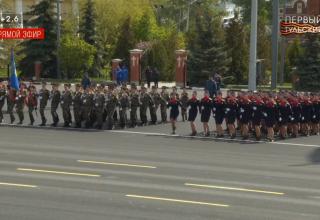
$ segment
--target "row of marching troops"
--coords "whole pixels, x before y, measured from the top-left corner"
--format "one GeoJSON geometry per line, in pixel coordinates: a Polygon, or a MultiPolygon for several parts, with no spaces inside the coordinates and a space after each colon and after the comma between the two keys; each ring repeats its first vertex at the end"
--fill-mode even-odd
{"type": "MultiPolygon", "coordinates": [[[[194,122],[200,112],[205,136],[210,136],[210,131],[208,123],[212,114],[215,120],[217,137],[224,137],[225,131],[222,126],[225,122],[228,133],[232,139],[236,137],[236,131],[239,130],[243,139],[248,139],[250,133],[253,133],[257,140],[260,140],[263,134],[265,133],[269,141],[274,141],[275,133],[278,133],[280,138],[284,139],[289,136],[296,137],[299,135],[319,135],[320,109],[320,95],[307,93],[301,94],[285,92],[275,93],[267,93],[241,92],[236,94],[230,91],[226,97],[222,97],[221,93],[214,98],[210,98],[209,93],[205,91],[203,99],[197,99],[197,93],[193,92],[192,98],[187,100],[187,105],[189,108],[189,114],[188,121],[190,121],[192,135],[196,135],[197,131],[194,122]]],[[[184,105],[181,101],[169,100],[169,106],[172,106],[170,116],[174,133],[176,128],[175,123],[179,113],[178,106],[184,105]]]]}
{"type": "MultiPolygon", "coordinates": [[[[53,84],[50,92],[46,83],[42,83],[42,87],[38,92],[33,84],[28,86],[22,83],[19,90],[17,91],[4,84],[0,84],[0,122],[3,122],[3,108],[5,100],[7,101],[8,112],[10,116],[11,124],[16,121],[14,112],[17,113],[19,120],[18,124],[23,124],[24,118],[24,110],[27,106],[30,120],[30,125],[33,125],[35,121],[35,113],[38,117],[38,108],[40,113],[41,121],[40,126],[46,126],[47,120],[45,110],[50,101],[50,107],[52,119],[52,126],[56,127],[60,120],[57,111],[60,105],[63,115],[64,127],[70,127],[72,124],[72,116],[71,111],[73,111],[73,117],[76,129],[81,127],[102,129],[105,121],[107,125],[107,129],[113,129],[117,121],[120,127],[134,127],[138,125],[158,124],[157,112],[160,108],[161,116],[161,122],[167,123],[167,104],[170,98],[166,87],[162,87],[161,93],[155,86],[149,93],[144,86],[139,91],[135,85],[131,85],[130,90],[125,86],[120,89],[111,84],[106,86],[104,85],[88,87],[84,90],[79,83],[75,87],[75,91],[71,91],[71,84],[64,84],[63,92],[59,90],[59,84],[53,84]],[[149,123],[147,115],[148,109],[151,119],[149,123]],[[140,112],[140,123],[137,116],[140,112]],[[130,111],[130,118],[126,117],[130,111]]],[[[177,89],[173,88],[172,93],[176,95],[177,89]]]]}

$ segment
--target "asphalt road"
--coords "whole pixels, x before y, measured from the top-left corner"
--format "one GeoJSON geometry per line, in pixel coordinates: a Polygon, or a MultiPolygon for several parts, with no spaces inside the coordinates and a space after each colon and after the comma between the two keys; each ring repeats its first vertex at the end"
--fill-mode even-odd
{"type": "Polygon", "coordinates": [[[55,129],[40,129],[4,126],[0,128],[0,220],[124,220],[128,219],[145,220],[169,220],[173,219],[180,220],[216,219],[235,220],[320,220],[320,138],[316,136],[294,139],[275,143],[231,141],[227,139],[221,140],[200,137],[194,138],[187,137],[188,124],[178,123],[180,136],[167,135],[170,125],[162,125],[143,127],[130,130],[112,131],[95,131],[55,129]]]}

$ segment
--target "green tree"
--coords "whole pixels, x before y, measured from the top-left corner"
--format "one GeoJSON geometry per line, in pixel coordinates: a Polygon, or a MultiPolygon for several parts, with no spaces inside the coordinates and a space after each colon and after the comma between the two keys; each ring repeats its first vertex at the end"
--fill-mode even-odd
{"type": "Polygon", "coordinates": [[[71,35],[67,35],[62,38],[61,45],[58,52],[61,59],[61,66],[64,76],[68,78],[81,77],[85,71],[91,68],[94,62],[94,57],[96,53],[96,48],[93,46],[87,43],[83,40],[79,38],[75,38],[71,35]]]}
{"type": "Polygon", "coordinates": [[[311,34],[307,34],[306,37],[304,44],[303,42],[304,51],[302,55],[300,57],[298,62],[297,71],[299,78],[298,89],[310,91],[320,90],[320,39],[318,35],[311,34]]]}
{"type": "Polygon", "coordinates": [[[87,0],[87,1],[84,8],[83,9],[83,13],[80,25],[80,29],[79,31],[81,35],[82,38],[88,43],[92,45],[95,45],[96,43],[96,14],[93,0],[87,0]]]}
{"type": "Polygon", "coordinates": [[[206,79],[211,75],[217,72],[224,73],[227,71],[227,67],[228,61],[226,49],[224,45],[223,30],[221,26],[221,17],[213,17],[212,12],[205,10],[200,15],[196,16],[195,27],[196,25],[195,35],[194,39],[190,42],[189,47],[190,53],[188,61],[188,70],[190,77],[190,82],[193,84],[203,84],[206,79]]]}
{"type": "Polygon", "coordinates": [[[28,26],[45,28],[45,40],[27,40],[22,43],[22,50],[18,53],[24,56],[20,62],[19,67],[22,72],[22,75],[27,76],[32,76],[34,72],[34,64],[37,60],[42,62],[44,76],[51,77],[56,77],[56,28],[55,22],[54,3],[57,1],[51,0],[42,0],[37,4],[33,6],[28,14],[33,16],[32,20],[25,25],[28,26]]]}
{"type": "Polygon", "coordinates": [[[300,38],[297,37],[289,44],[287,49],[286,52],[285,71],[285,81],[290,82],[292,78],[291,79],[291,74],[293,70],[293,68],[297,67],[299,60],[303,53],[303,47],[302,49],[300,38]]]}
{"type": "Polygon", "coordinates": [[[228,56],[231,60],[228,66],[228,71],[226,77],[232,77],[231,82],[238,84],[243,83],[247,80],[248,70],[249,56],[248,51],[249,53],[248,36],[248,32],[243,22],[238,13],[236,13],[234,18],[231,21],[229,25],[226,29],[226,43],[228,50],[228,56]]]}
{"type": "Polygon", "coordinates": [[[122,59],[128,64],[130,63],[130,55],[129,51],[132,49],[134,49],[135,43],[134,35],[131,21],[131,17],[127,17],[127,18],[122,25],[119,32],[120,32],[119,38],[115,49],[114,57],[122,59]]]}

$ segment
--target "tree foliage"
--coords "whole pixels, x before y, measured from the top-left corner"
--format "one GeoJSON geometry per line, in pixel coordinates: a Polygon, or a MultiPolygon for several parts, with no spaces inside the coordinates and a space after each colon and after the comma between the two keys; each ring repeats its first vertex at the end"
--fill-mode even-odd
{"type": "Polygon", "coordinates": [[[203,84],[206,79],[211,75],[218,72],[221,73],[225,73],[227,69],[228,60],[225,46],[224,41],[221,23],[221,17],[214,17],[212,12],[208,10],[202,10],[200,14],[196,18],[195,22],[196,26],[195,37],[190,43],[189,51],[190,49],[188,64],[188,68],[190,79],[190,84],[203,84]]]}
{"type": "Polygon", "coordinates": [[[41,61],[43,69],[44,76],[51,77],[55,77],[56,73],[56,26],[54,8],[55,0],[42,0],[37,4],[33,6],[31,10],[28,14],[35,18],[26,25],[34,27],[40,27],[45,29],[45,40],[27,40],[22,43],[22,50],[18,53],[25,55],[19,63],[19,67],[22,72],[22,75],[27,76],[32,76],[34,73],[34,63],[37,61],[41,61]]]}
{"type": "Polygon", "coordinates": [[[62,38],[61,45],[59,49],[59,53],[61,60],[61,66],[63,73],[64,77],[68,78],[81,77],[85,71],[92,67],[94,61],[94,57],[96,53],[96,48],[83,40],[79,38],[75,38],[71,35],[67,35],[62,38]]]}
{"type": "Polygon", "coordinates": [[[310,34],[305,37],[307,38],[306,39],[304,43],[303,42],[304,51],[300,57],[299,57],[297,73],[298,73],[299,79],[298,88],[303,90],[312,91],[319,91],[320,87],[320,39],[318,35],[310,34]]]}

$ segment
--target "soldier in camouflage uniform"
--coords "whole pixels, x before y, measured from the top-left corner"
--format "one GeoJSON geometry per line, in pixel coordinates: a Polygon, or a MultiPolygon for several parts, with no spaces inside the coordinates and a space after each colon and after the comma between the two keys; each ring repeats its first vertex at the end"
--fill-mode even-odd
{"type": "Polygon", "coordinates": [[[75,127],[77,128],[81,128],[81,99],[82,93],[81,88],[82,88],[80,84],[76,84],[75,88],[75,92],[73,96],[73,110],[75,123],[75,127]]]}
{"type": "Polygon", "coordinates": [[[24,120],[24,114],[23,112],[25,104],[27,93],[26,88],[25,90],[25,85],[22,84],[20,89],[19,90],[17,94],[15,104],[16,102],[16,111],[18,115],[19,119],[18,125],[22,125],[24,120]]]}
{"type": "Polygon", "coordinates": [[[44,81],[42,84],[42,90],[41,88],[38,95],[40,104],[40,110],[39,110],[42,122],[40,125],[41,126],[45,126],[47,121],[46,117],[45,116],[45,109],[47,105],[48,101],[50,97],[50,93],[48,89],[46,88],[46,84],[44,81]]]}
{"type": "Polygon", "coordinates": [[[9,92],[7,98],[7,102],[8,112],[10,116],[10,122],[11,124],[14,123],[15,119],[14,113],[13,112],[16,100],[17,91],[14,89],[10,88],[10,86],[8,86],[8,90],[9,92]]]}
{"type": "Polygon", "coordinates": [[[157,88],[156,86],[152,86],[152,91],[150,93],[151,97],[153,101],[154,105],[150,107],[150,112],[152,124],[156,124],[157,122],[157,111],[159,107],[161,100],[160,94],[158,93],[157,88]]]}
{"type": "Polygon", "coordinates": [[[70,90],[71,85],[69,84],[65,84],[64,86],[64,90],[62,93],[60,102],[63,114],[64,123],[64,127],[70,127],[71,122],[72,124],[72,119],[71,112],[70,108],[72,104],[72,94],[70,90]]]}
{"type": "Polygon", "coordinates": [[[5,103],[5,100],[7,96],[7,92],[6,87],[4,84],[0,83],[0,123],[4,122],[3,121],[3,114],[2,110],[5,103]]]}
{"type": "Polygon", "coordinates": [[[91,90],[91,88],[87,87],[81,97],[81,118],[83,119],[86,128],[90,128],[91,121],[90,120],[90,115],[92,110],[93,104],[93,96],[91,90]]]}
{"type": "Polygon", "coordinates": [[[130,106],[130,103],[127,91],[126,92],[126,88],[124,88],[119,95],[119,105],[120,123],[120,127],[124,129],[127,124],[127,111],[130,106]]]}
{"type": "Polygon", "coordinates": [[[131,127],[136,127],[137,125],[137,111],[140,105],[139,94],[137,90],[136,85],[132,85],[131,87],[130,98],[130,115],[131,127]]]}
{"type": "Polygon", "coordinates": [[[114,116],[116,109],[118,105],[118,101],[117,97],[116,90],[114,90],[113,85],[112,87],[110,84],[109,89],[107,96],[106,104],[107,120],[107,128],[108,130],[112,130],[114,126],[114,116]]]}
{"type": "Polygon", "coordinates": [[[140,116],[142,123],[142,125],[146,125],[148,124],[147,115],[147,111],[148,107],[153,106],[155,106],[154,105],[153,101],[151,97],[146,91],[147,89],[145,87],[141,87],[140,103],[140,116]]]}
{"type": "Polygon", "coordinates": [[[103,127],[103,116],[105,104],[105,97],[103,91],[103,86],[99,86],[97,89],[96,93],[94,95],[94,109],[96,121],[96,128],[98,129],[102,129],[103,127]]]}
{"type": "Polygon", "coordinates": [[[28,110],[30,121],[30,125],[32,126],[34,124],[35,120],[33,115],[33,111],[37,111],[38,102],[37,97],[36,87],[32,85],[32,86],[29,87],[29,93],[26,99],[26,103],[28,108],[28,110]]]}
{"type": "Polygon", "coordinates": [[[165,85],[164,87],[163,85],[162,90],[160,94],[161,99],[160,100],[160,107],[162,123],[166,123],[167,121],[167,105],[170,98],[169,99],[169,94],[167,93],[165,85]]]}
{"type": "Polygon", "coordinates": [[[51,126],[55,127],[57,126],[59,121],[59,117],[57,111],[61,98],[61,94],[59,90],[58,91],[59,84],[54,84],[52,85],[51,98],[51,116],[52,114],[53,124],[52,122],[51,126]]]}
{"type": "Polygon", "coordinates": [[[189,99],[188,94],[185,88],[183,88],[183,91],[182,91],[180,100],[181,104],[181,113],[183,122],[187,120],[187,115],[188,101],[189,99]]]}

